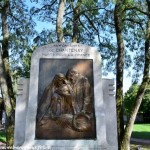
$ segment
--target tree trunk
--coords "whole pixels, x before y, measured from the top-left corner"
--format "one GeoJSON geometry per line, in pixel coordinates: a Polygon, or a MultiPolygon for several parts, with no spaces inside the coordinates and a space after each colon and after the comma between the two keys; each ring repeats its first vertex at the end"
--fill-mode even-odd
{"type": "Polygon", "coordinates": [[[15,105],[15,101],[13,89],[12,82],[10,74],[9,59],[9,33],[7,19],[7,14],[9,7],[9,0],[6,0],[4,3],[1,13],[2,27],[2,34],[3,38],[2,43],[2,58],[4,65],[6,75],[6,79],[8,88],[9,95],[11,99],[11,102],[14,110],[15,105]]]}
{"type": "Polygon", "coordinates": [[[60,0],[59,5],[57,16],[57,21],[56,26],[57,36],[58,42],[64,42],[65,40],[64,41],[63,29],[62,25],[63,21],[63,19],[65,8],[66,0],[60,0]]]}
{"type": "Polygon", "coordinates": [[[118,148],[120,149],[121,146],[121,142],[123,138],[124,130],[123,112],[123,81],[124,63],[124,45],[122,33],[123,24],[122,19],[123,21],[122,17],[123,15],[121,9],[121,4],[116,4],[114,14],[115,27],[117,40],[118,49],[118,53],[116,65],[117,70],[116,83],[116,95],[117,113],[117,120],[118,138],[118,148]]]}
{"type": "MultiPolygon", "coordinates": [[[[130,139],[134,123],[140,106],[145,92],[147,86],[149,82],[149,77],[150,57],[149,47],[150,43],[150,15],[149,15],[149,19],[147,25],[146,35],[145,46],[145,61],[144,70],[143,79],[138,91],[135,101],[135,104],[131,112],[131,114],[129,120],[125,129],[124,137],[122,142],[121,149],[124,150],[130,150],[130,139]]],[[[149,10],[149,14],[150,14],[150,2],[147,1],[149,10]]]]}
{"type": "Polygon", "coordinates": [[[77,3],[76,7],[74,8],[73,9],[73,34],[72,41],[73,43],[77,43],[78,42],[79,30],[79,24],[80,10],[80,6],[82,2],[82,0],[78,0],[77,3]]]}
{"type": "Polygon", "coordinates": [[[4,103],[4,105],[6,113],[6,141],[7,146],[13,146],[13,140],[14,134],[13,136],[14,122],[14,114],[15,100],[13,92],[12,83],[10,74],[9,61],[9,51],[8,53],[9,45],[9,35],[7,19],[7,14],[9,7],[9,0],[5,0],[3,5],[1,13],[2,29],[2,34],[3,38],[2,43],[2,53],[0,49],[0,79],[2,94],[3,99],[4,103]]]}
{"type": "Polygon", "coordinates": [[[11,103],[10,97],[8,93],[9,93],[8,90],[6,79],[5,70],[2,58],[1,49],[0,52],[0,82],[2,94],[3,102],[4,100],[4,105],[6,113],[6,141],[7,146],[12,146],[13,144],[13,140],[14,134],[13,136],[14,122],[14,118],[12,118],[13,110],[11,103]]]}

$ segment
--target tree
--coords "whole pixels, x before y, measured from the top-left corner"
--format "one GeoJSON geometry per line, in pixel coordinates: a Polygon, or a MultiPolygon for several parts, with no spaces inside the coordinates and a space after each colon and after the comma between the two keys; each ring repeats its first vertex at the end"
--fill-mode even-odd
{"type": "Polygon", "coordinates": [[[148,0],[146,0],[148,8],[147,9],[148,14],[147,17],[147,23],[145,37],[145,50],[144,61],[145,59],[144,70],[143,77],[141,85],[139,87],[135,100],[134,107],[132,107],[131,113],[129,119],[129,120],[125,128],[125,130],[122,142],[121,149],[124,150],[131,149],[129,147],[130,139],[131,135],[134,122],[140,106],[146,89],[149,82],[149,72],[150,55],[149,51],[150,37],[150,14],[149,16],[150,12],[150,1],[148,0]]]}
{"type": "Polygon", "coordinates": [[[131,111],[131,110],[134,105],[135,98],[139,87],[138,84],[132,84],[132,85],[129,89],[125,94],[124,99],[124,112],[128,117],[130,115],[131,111]]]}
{"type": "Polygon", "coordinates": [[[11,99],[11,102],[14,108],[14,96],[13,91],[12,82],[10,74],[9,58],[9,32],[7,20],[7,15],[9,7],[9,2],[10,4],[9,0],[7,0],[3,2],[3,5],[1,5],[1,13],[2,29],[2,34],[3,38],[2,43],[2,58],[4,65],[6,75],[7,81],[6,79],[7,83],[6,81],[8,87],[8,91],[11,99]]]}
{"type": "Polygon", "coordinates": [[[80,13],[81,9],[80,11],[81,8],[82,0],[78,0],[76,4],[76,5],[75,7],[73,3],[72,5],[73,9],[73,31],[72,42],[76,42],[75,43],[78,41],[79,33],[79,26],[78,28],[79,24],[80,13]]]}
{"type": "MultiPolygon", "coordinates": [[[[29,29],[31,23],[33,22],[29,23],[28,22],[27,18],[25,18],[25,12],[28,10],[24,7],[25,5],[20,0],[16,2],[9,0],[2,0],[0,3],[0,11],[1,19],[2,25],[1,23],[2,33],[2,39],[1,43],[2,47],[2,50],[0,50],[0,69],[1,73],[0,84],[2,91],[2,99],[4,103],[6,114],[6,134],[7,146],[11,146],[13,145],[13,141],[14,119],[15,99],[15,95],[13,91],[13,86],[11,73],[12,66],[13,66],[16,70],[17,68],[12,65],[10,67],[10,61],[17,59],[17,55],[15,55],[15,50],[20,50],[21,53],[17,52],[20,58],[20,56],[26,51],[22,50],[25,48],[26,39],[27,35],[29,39],[29,37],[31,30],[27,30],[29,29]],[[11,54],[16,56],[14,58],[10,56],[10,48],[12,49],[11,54]],[[25,34],[28,33],[28,35],[25,34]]],[[[16,62],[19,63],[19,62],[20,61],[16,62]]]]}
{"type": "MultiPolygon", "coordinates": [[[[56,39],[60,33],[63,35],[65,41],[68,42],[74,41],[75,42],[80,41],[80,43],[83,43],[93,45],[95,44],[94,39],[95,41],[95,33],[97,36],[97,31],[95,25],[94,27],[94,22],[97,23],[98,19],[99,9],[97,5],[97,1],[96,0],[94,1],[90,0],[90,1],[85,0],[83,1],[79,0],[77,1],[73,1],[69,0],[65,2],[64,0],[57,2],[59,1],[53,0],[55,1],[51,1],[45,0],[47,1],[41,1],[40,5],[42,6],[40,8],[35,6],[31,8],[32,15],[39,19],[43,22],[47,22],[51,27],[51,28],[55,28],[56,25],[56,28],[57,32],[53,29],[51,30],[46,30],[48,37],[45,44],[51,43],[53,41],[55,42],[58,38],[56,39]],[[64,5],[66,7],[64,14],[58,15],[61,13],[59,13],[62,7],[64,11],[64,5]],[[91,27],[91,30],[89,30],[89,27],[91,27]],[[58,29],[60,26],[59,31],[58,29]],[[57,35],[55,34],[54,33],[57,33],[57,35]],[[49,38],[52,37],[54,38],[49,38]]],[[[41,34],[38,34],[35,38],[35,46],[39,43],[43,44],[43,39],[41,38],[41,34]]],[[[44,29],[42,32],[45,31],[44,29]]]]}
{"type": "MultiPolygon", "coordinates": [[[[117,39],[117,47],[109,42],[107,42],[110,38],[105,37],[106,43],[102,42],[100,46],[105,47],[103,52],[107,55],[102,58],[109,58],[109,61],[105,64],[109,66],[105,69],[112,70],[113,70],[112,64],[112,62],[110,66],[110,62],[114,59],[113,58],[114,55],[110,56],[110,54],[115,54],[116,56],[116,53],[112,53],[112,51],[116,49],[117,51],[116,72],[117,72],[116,77],[116,101],[117,105],[118,135],[118,144],[119,149],[124,150],[125,148],[125,150],[129,149],[129,147],[130,141],[128,136],[128,141],[126,140],[127,138],[127,133],[131,132],[133,126],[132,126],[134,121],[133,116],[135,117],[137,113],[134,111],[130,118],[133,122],[131,124],[131,122],[127,125],[129,130],[128,131],[126,127],[124,131],[123,118],[123,74],[124,69],[129,67],[132,63],[131,56],[129,53],[133,52],[132,56],[134,52],[136,54],[133,56],[135,65],[134,63],[133,65],[135,70],[134,79],[136,80],[138,79],[139,71],[140,68],[141,72],[144,67],[144,61],[148,66],[148,60],[147,62],[148,56],[146,50],[146,48],[144,53],[144,47],[142,47],[143,43],[144,43],[145,35],[144,31],[146,30],[146,24],[145,20],[147,20],[148,19],[144,17],[148,15],[149,14],[144,11],[143,11],[146,7],[147,9],[145,2],[141,1],[131,1],[133,0],[121,1],[118,0],[113,2],[115,2],[115,6],[114,8],[112,3],[110,9],[113,11],[108,11],[104,14],[104,20],[102,20],[104,26],[104,21],[108,27],[108,31],[110,31],[110,28],[115,27],[115,31],[117,39]],[[106,19],[108,19],[108,13],[110,17],[112,12],[114,13],[114,18],[111,19],[110,22],[105,20],[106,19]],[[147,55],[147,57],[142,57],[146,55],[147,55]],[[114,21],[115,25],[112,23],[114,21]],[[142,24],[145,23],[144,25],[142,24]],[[111,66],[110,68],[108,67],[111,66]]],[[[138,105],[134,105],[133,110],[137,110],[140,104],[140,100],[139,101],[138,105]]],[[[139,99],[141,99],[145,90],[144,90],[146,86],[142,86],[144,87],[142,91],[141,92],[141,96],[139,99]]],[[[108,1],[102,4],[105,6],[105,5],[109,6],[108,1]]],[[[147,84],[148,80],[145,80],[145,85],[147,84]]],[[[146,71],[144,71],[145,73],[146,75],[146,71]]],[[[147,47],[146,44],[145,47],[147,47]]]]}
{"type": "Polygon", "coordinates": [[[66,0],[60,0],[59,5],[57,16],[57,21],[56,26],[57,36],[58,42],[64,42],[64,38],[62,24],[63,18],[65,7],[66,0]]]}
{"type": "MultiPolygon", "coordinates": [[[[131,50],[132,52],[136,52],[136,48],[140,46],[143,49],[141,46],[143,42],[144,35],[142,30],[143,26],[139,22],[145,18],[145,14],[140,8],[141,1],[135,1],[131,0],[123,1],[118,0],[113,3],[109,4],[111,1],[108,0],[104,2],[98,3],[98,1],[79,1],[81,0],[74,1],[66,0],[66,7],[64,15],[61,16],[60,22],[59,21],[59,11],[61,2],[65,1],[59,1],[59,4],[57,0],[50,1],[46,0],[41,2],[41,7],[39,8],[33,7],[31,11],[36,16],[43,21],[45,21],[54,26],[58,23],[60,23],[57,27],[57,37],[64,37],[67,42],[73,41],[75,42],[79,41],[85,44],[96,45],[100,47],[102,53],[102,57],[110,60],[108,64],[106,68],[115,72],[117,72],[117,87],[116,98],[117,102],[118,122],[119,148],[122,149],[126,146],[126,148],[129,148],[129,140],[126,142],[122,141],[127,137],[125,135],[123,121],[123,80],[124,68],[129,67],[131,62],[131,58],[127,51],[131,50]],[[113,39],[116,33],[117,40],[115,42],[113,39]],[[111,62],[116,63],[113,67],[111,62]],[[60,25],[60,35],[58,28],[60,25]],[[97,40],[94,40],[96,36],[97,34],[97,40]],[[130,38],[130,33],[133,35],[130,38]],[[137,31],[135,33],[134,27],[137,31]],[[137,42],[137,47],[135,43],[133,42],[137,42]],[[117,57],[117,63],[116,61],[117,57]]],[[[53,29],[51,31],[47,30],[44,30],[34,38],[35,46],[49,43],[56,40],[56,35],[53,29]]],[[[134,63],[140,63],[133,66],[143,67],[143,57],[144,53],[142,52],[139,53],[139,48],[136,53],[140,55],[135,55],[134,63]]],[[[131,131],[133,126],[130,126],[131,131]]],[[[136,112],[133,114],[136,115],[136,112]]]]}
{"type": "Polygon", "coordinates": [[[13,144],[13,130],[14,118],[13,114],[14,108],[14,97],[12,83],[10,75],[9,60],[8,44],[9,40],[9,35],[7,19],[7,15],[9,7],[9,1],[8,0],[4,1],[3,0],[3,5],[1,5],[1,12],[2,30],[2,34],[3,38],[2,43],[2,52],[0,49],[0,63],[1,69],[0,67],[1,73],[0,72],[1,79],[0,83],[1,83],[2,94],[4,102],[4,104],[6,112],[6,132],[7,146],[12,146],[13,144]]]}
{"type": "Polygon", "coordinates": [[[4,100],[4,107],[6,111],[6,132],[7,146],[12,146],[13,144],[13,129],[14,121],[14,117],[12,113],[13,113],[13,108],[11,103],[11,99],[9,95],[9,91],[8,89],[7,82],[6,78],[5,69],[2,57],[1,50],[0,51],[0,77],[1,75],[0,82],[1,87],[3,102],[4,100]]]}
{"type": "MultiPolygon", "coordinates": [[[[132,84],[128,91],[125,93],[124,100],[124,112],[128,117],[131,113],[131,111],[134,105],[136,96],[139,88],[139,85],[137,84],[132,84]]],[[[147,117],[149,113],[150,107],[150,86],[148,83],[148,87],[146,89],[142,102],[138,111],[138,113],[143,114],[143,118],[145,116],[147,117]]],[[[148,121],[149,120],[145,120],[148,118],[144,119],[144,121],[148,121]]]]}
{"type": "MultiPolygon", "coordinates": [[[[138,102],[140,102],[146,87],[148,80],[148,76],[146,67],[148,67],[148,53],[149,35],[148,31],[149,27],[146,28],[146,22],[149,16],[149,10],[144,10],[149,4],[148,0],[144,2],[140,0],[135,1],[131,0],[117,0],[112,2],[112,0],[100,1],[94,0],[78,0],[74,1],[70,0],[51,0],[53,1],[46,0],[40,1],[40,6],[36,5],[30,9],[31,15],[21,0],[16,2],[9,0],[9,8],[7,7],[5,14],[7,15],[2,15],[2,19],[5,18],[5,23],[4,28],[8,27],[9,37],[7,33],[6,39],[3,33],[4,38],[2,47],[7,49],[7,58],[11,58],[7,62],[11,61],[12,76],[15,78],[20,75],[29,76],[30,57],[36,46],[40,46],[57,41],[62,42],[64,41],[69,42],[78,42],[99,47],[103,58],[108,61],[104,61],[105,68],[108,71],[112,71],[117,74],[116,78],[117,78],[116,82],[117,88],[116,93],[118,124],[118,131],[119,149],[129,149],[129,139],[134,119],[129,124],[124,132],[123,115],[123,79],[124,69],[130,67],[131,62],[134,63],[135,70],[139,70],[139,68],[144,68],[144,61],[145,63],[145,68],[142,86],[140,95],[140,99],[137,95],[138,102]],[[32,21],[32,17],[38,19],[43,22],[47,22],[49,26],[49,29],[44,29],[39,33],[33,30],[35,23],[32,21]],[[143,45],[145,37],[145,32],[147,28],[145,47],[145,53],[143,45]],[[130,52],[136,53],[132,62],[130,52]],[[9,44],[11,52],[11,56],[15,56],[14,58],[9,56],[8,45],[9,44]]],[[[139,106],[135,105],[132,115],[136,115],[139,106]]],[[[4,3],[0,3],[1,14],[3,13],[3,9],[4,3]]],[[[136,72],[134,77],[137,79],[138,73],[136,72]]],[[[1,2],[8,2],[8,0],[4,0],[1,2]]]]}
{"type": "Polygon", "coordinates": [[[118,144],[120,150],[121,145],[120,141],[121,142],[123,138],[124,129],[123,114],[123,82],[124,60],[125,50],[123,38],[123,32],[125,16],[124,5],[125,5],[124,1],[118,1],[115,6],[114,14],[114,18],[117,41],[118,49],[118,54],[116,64],[117,68],[116,83],[116,95],[117,113],[117,118],[118,136],[118,144]]]}
{"type": "Polygon", "coordinates": [[[144,118],[144,122],[150,122],[150,86],[148,83],[148,87],[146,89],[142,102],[140,107],[139,112],[143,113],[143,118],[144,116],[143,120],[144,118]]]}

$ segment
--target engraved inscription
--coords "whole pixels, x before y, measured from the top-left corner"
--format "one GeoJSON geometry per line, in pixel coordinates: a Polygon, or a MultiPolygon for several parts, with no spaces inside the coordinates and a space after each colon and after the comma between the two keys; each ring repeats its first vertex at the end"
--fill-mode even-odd
{"type": "Polygon", "coordinates": [[[90,55],[91,54],[86,51],[86,53],[85,53],[83,48],[79,45],[78,44],[76,45],[72,45],[74,46],[69,45],[69,46],[65,44],[61,45],[54,44],[54,45],[55,46],[50,49],[46,51],[48,52],[43,52],[42,55],[45,56],[50,55],[48,56],[55,57],[59,56],[64,57],[89,57],[90,55]]]}

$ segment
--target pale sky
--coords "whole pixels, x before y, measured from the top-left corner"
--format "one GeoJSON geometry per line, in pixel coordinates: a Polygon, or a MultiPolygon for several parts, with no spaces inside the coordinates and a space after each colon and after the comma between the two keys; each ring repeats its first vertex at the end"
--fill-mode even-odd
{"type": "MultiPolygon", "coordinates": [[[[125,71],[123,82],[123,93],[127,92],[127,91],[132,84],[132,80],[130,76],[130,78],[128,77],[127,76],[127,71],[125,71]]],[[[116,83],[116,76],[112,73],[110,73],[106,76],[102,76],[102,78],[114,79],[115,81],[115,85],[116,83]]]]}
{"type": "MultiPolygon", "coordinates": [[[[123,85],[124,85],[123,89],[124,93],[127,92],[127,91],[131,85],[132,84],[132,80],[131,77],[127,77],[127,72],[125,69],[124,74],[124,81],[123,85]]],[[[49,29],[54,28],[54,26],[50,26],[50,24],[44,22],[36,21],[37,25],[36,27],[35,27],[37,31],[41,32],[43,28],[44,29],[45,27],[45,29],[49,29]]],[[[116,79],[116,76],[112,73],[110,71],[110,74],[109,72],[107,76],[102,76],[102,78],[105,77],[103,78],[116,79]]]]}

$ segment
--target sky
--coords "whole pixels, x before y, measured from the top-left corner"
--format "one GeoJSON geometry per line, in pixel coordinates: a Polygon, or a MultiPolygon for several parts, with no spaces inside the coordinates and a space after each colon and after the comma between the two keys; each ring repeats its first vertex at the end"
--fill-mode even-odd
{"type": "MultiPolygon", "coordinates": [[[[124,76],[123,83],[124,81],[123,85],[124,83],[123,91],[124,93],[127,92],[127,91],[132,84],[132,80],[131,77],[128,77],[128,71],[126,70],[124,70],[124,76]]],[[[45,23],[41,23],[43,22],[38,21],[38,23],[36,27],[36,28],[38,31],[42,31],[43,28],[48,29],[50,29],[50,26],[46,26],[48,25],[45,23]]],[[[115,80],[116,79],[116,75],[111,72],[109,72],[107,76],[102,76],[102,78],[114,79],[115,80]]]]}
{"type": "MultiPolygon", "coordinates": [[[[50,23],[42,22],[38,20],[35,18],[36,25],[35,28],[38,32],[40,32],[44,29],[50,29],[55,27],[53,26],[51,26],[50,23]]],[[[127,92],[127,91],[131,85],[132,84],[132,80],[130,76],[129,78],[127,75],[128,73],[129,72],[125,70],[124,73],[124,80],[123,78],[124,84],[123,89],[124,93],[127,92]]],[[[105,78],[114,79],[115,81],[116,77],[113,73],[109,72],[107,76],[102,76],[102,78],[105,78]]],[[[36,2],[31,4],[30,1],[31,0],[26,0],[27,5],[31,8],[31,7],[35,5],[39,7],[40,7],[39,3],[38,6],[36,2]]],[[[0,95],[1,97],[1,93],[0,95]]]]}
{"type": "MultiPolygon", "coordinates": [[[[124,93],[127,92],[127,91],[132,84],[132,80],[131,77],[128,77],[128,71],[126,70],[124,70],[124,76],[123,83],[124,87],[123,85],[123,91],[124,93]]],[[[35,27],[38,32],[40,32],[45,28],[46,29],[50,29],[55,27],[51,26],[50,25],[50,24],[43,22],[39,21],[36,19],[35,18],[36,25],[37,23],[36,27],[35,27]]],[[[102,78],[114,79],[116,81],[115,78],[116,80],[116,77],[113,73],[109,72],[107,76],[102,76],[102,78]]],[[[29,7],[35,6],[33,5],[35,4],[31,4],[30,1],[30,0],[28,0],[26,1],[29,7]]],[[[0,91],[0,95],[1,97],[1,93],[0,91]]],[[[132,70],[131,71],[132,73],[132,70]]]]}
{"type": "MultiPolygon", "coordinates": [[[[124,80],[124,85],[123,89],[124,93],[127,92],[127,91],[131,85],[132,84],[132,80],[131,77],[127,77],[128,75],[128,71],[125,70],[124,73],[124,78],[123,82],[124,80]]],[[[42,31],[43,28],[48,29],[52,28],[46,24],[48,23],[37,21],[36,20],[37,24],[36,29],[38,31],[42,31]]],[[[110,74],[109,72],[107,76],[102,76],[102,78],[115,79],[116,79],[116,75],[110,72],[110,74]]]]}

